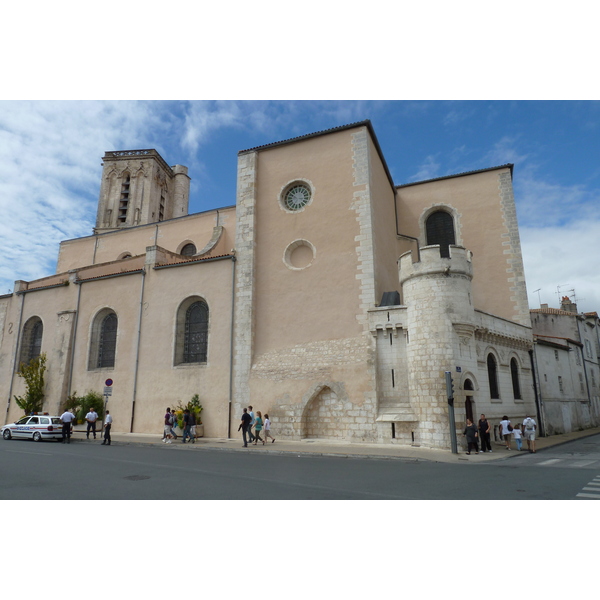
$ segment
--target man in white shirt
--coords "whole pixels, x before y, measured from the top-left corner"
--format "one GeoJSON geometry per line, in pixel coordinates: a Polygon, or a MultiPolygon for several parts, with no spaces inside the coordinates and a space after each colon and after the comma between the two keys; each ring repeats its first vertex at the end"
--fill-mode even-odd
{"type": "Polygon", "coordinates": [[[61,415],[60,419],[62,423],[62,443],[70,443],[71,432],[72,424],[76,417],[68,409],[61,415]]]}
{"type": "Polygon", "coordinates": [[[96,422],[98,418],[98,415],[92,407],[88,413],[87,413],[85,418],[87,422],[87,429],[86,438],[89,439],[90,430],[92,430],[94,439],[96,439],[96,422]]]}
{"type": "Polygon", "coordinates": [[[255,417],[252,406],[248,406],[248,414],[250,415],[251,419],[250,423],[248,425],[247,429],[248,439],[248,443],[252,443],[255,438],[255,437],[252,432],[252,427],[254,426],[255,422],[255,417]]]}
{"type": "Polygon", "coordinates": [[[104,425],[104,439],[101,445],[110,445],[111,441],[110,432],[113,420],[111,414],[110,416],[109,410],[106,410],[105,420],[104,425]]]}
{"type": "Polygon", "coordinates": [[[535,420],[528,415],[527,415],[523,422],[523,434],[527,442],[528,448],[530,453],[535,453],[535,435],[537,427],[535,420]]]}

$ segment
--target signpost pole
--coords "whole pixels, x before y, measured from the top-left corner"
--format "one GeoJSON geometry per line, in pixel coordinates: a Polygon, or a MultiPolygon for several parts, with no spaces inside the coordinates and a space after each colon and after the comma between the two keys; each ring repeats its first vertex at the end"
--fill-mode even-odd
{"type": "Polygon", "coordinates": [[[454,392],[452,379],[452,375],[450,371],[445,371],[445,377],[447,394],[448,404],[448,413],[450,432],[451,445],[452,453],[458,454],[458,447],[457,443],[455,419],[454,406],[454,392]]]}

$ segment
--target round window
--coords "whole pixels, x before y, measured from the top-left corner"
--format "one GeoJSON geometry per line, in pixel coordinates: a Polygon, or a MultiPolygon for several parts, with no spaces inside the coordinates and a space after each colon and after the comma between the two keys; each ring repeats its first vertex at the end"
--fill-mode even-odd
{"type": "Polygon", "coordinates": [[[311,193],[308,187],[304,185],[294,185],[285,195],[285,207],[290,210],[295,211],[299,210],[305,206],[311,199],[311,193]]]}

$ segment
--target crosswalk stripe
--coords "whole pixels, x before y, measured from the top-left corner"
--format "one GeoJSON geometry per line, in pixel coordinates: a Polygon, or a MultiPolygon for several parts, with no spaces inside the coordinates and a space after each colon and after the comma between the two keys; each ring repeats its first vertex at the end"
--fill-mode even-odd
{"type": "Polygon", "coordinates": [[[600,482],[591,481],[586,485],[599,486],[600,489],[600,482]]]}
{"type": "Polygon", "coordinates": [[[548,460],[543,461],[539,463],[537,464],[539,465],[547,465],[554,464],[561,461],[563,459],[550,459],[548,460]]]}
{"type": "Polygon", "coordinates": [[[592,487],[583,487],[585,488],[581,488],[585,491],[592,491],[600,493],[600,490],[596,488],[592,487]]]}
{"type": "Polygon", "coordinates": [[[577,460],[579,461],[574,461],[570,464],[574,467],[580,468],[583,467],[588,466],[597,462],[596,460],[577,460]]]}
{"type": "Polygon", "coordinates": [[[595,499],[600,500],[600,495],[593,494],[579,493],[578,492],[577,497],[582,497],[591,498],[595,499]]]}

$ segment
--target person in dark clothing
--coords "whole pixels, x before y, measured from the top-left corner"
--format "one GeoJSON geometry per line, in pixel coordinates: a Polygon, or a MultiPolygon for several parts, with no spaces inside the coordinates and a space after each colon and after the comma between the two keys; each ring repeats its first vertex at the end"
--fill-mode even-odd
{"type": "Polygon", "coordinates": [[[247,438],[247,433],[249,433],[249,428],[252,420],[251,416],[247,413],[247,408],[243,408],[243,412],[240,425],[238,428],[238,432],[241,428],[244,443],[244,447],[248,447],[247,438]]]}
{"type": "Polygon", "coordinates": [[[478,423],[479,437],[480,443],[481,445],[480,452],[492,452],[491,446],[490,435],[490,425],[484,414],[481,414],[481,417],[478,423]]]}
{"type": "Polygon", "coordinates": [[[470,419],[467,419],[465,429],[463,433],[467,438],[468,448],[467,454],[470,455],[473,448],[476,454],[478,451],[478,446],[477,441],[478,433],[477,428],[470,419]]]}

